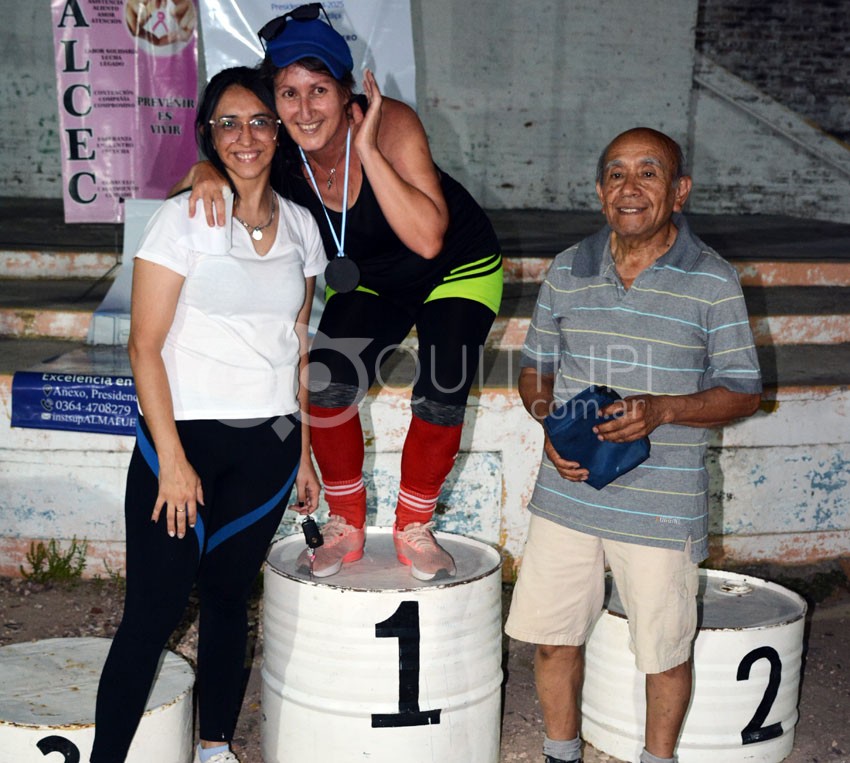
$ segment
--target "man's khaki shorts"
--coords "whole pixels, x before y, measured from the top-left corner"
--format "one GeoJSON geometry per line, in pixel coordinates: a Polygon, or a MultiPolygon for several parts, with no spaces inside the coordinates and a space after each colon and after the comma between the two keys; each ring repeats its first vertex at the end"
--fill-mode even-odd
{"type": "Polygon", "coordinates": [[[603,604],[605,561],[610,566],[628,619],[630,634],[630,648],[635,655],[637,669],[645,673],[660,673],[685,662],[690,658],[697,621],[696,599],[699,578],[697,565],[690,561],[690,548],[678,551],[608,540],[578,532],[533,514],[521,566],[506,626],[506,634],[518,640],[545,645],[582,645],[603,604]]]}

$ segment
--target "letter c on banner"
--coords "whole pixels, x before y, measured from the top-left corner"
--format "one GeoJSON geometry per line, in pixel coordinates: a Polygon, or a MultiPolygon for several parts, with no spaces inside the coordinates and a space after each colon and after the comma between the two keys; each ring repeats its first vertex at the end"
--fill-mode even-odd
{"type": "Polygon", "coordinates": [[[71,177],[69,183],[69,194],[74,201],[80,204],[89,204],[95,201],[98,194],[94,193],[90,198],[83,198],[80,193],[79,187],[81,178],[85,177],[90,178],[93,184],[96,182],[95,174],[88,172],[80,172],[71,177]]]}
{"type": "Polygon", "coordinates": [[[77,83],[69,86],[65,91],[63,98],[63,104],[66,111],[70,114],[77,117],[82,117],[87,115],[92,111],[91,94],[91,88],[88,84],[77,83]],[[83,99],[86,104],[85,110],[78,109],[75,105],[75,90],[82,89],[86,94],[87,97],[83,99]]]}

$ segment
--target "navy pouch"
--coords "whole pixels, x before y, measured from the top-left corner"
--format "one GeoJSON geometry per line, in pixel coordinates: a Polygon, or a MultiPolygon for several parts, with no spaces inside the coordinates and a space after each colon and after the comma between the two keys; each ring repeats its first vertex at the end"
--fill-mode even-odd
{"type": "Polygon", "coordinates": [[[562,458],[577,462],[590,473],[586,482],[596,489],[600,489],[637,466],[648,458],[650,453],[650,440],[646,438],[626,443],[617,443],[599,440],[592,430],[594,426],[612,418],[599,416],[599,411],[606,406],[622,398],[616,391],[604,386],[592,385],[563,404],[544,419],[544,428],[554,448],[562,458]]]}

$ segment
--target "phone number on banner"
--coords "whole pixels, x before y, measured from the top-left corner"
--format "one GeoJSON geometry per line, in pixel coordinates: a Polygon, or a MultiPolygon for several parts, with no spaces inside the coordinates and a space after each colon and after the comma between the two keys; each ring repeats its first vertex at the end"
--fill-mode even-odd
{"type": "Polygon", "coordinates": [[[12,427],[18,427],[129,435],[135,434],[138,411],[133,377],[123,376],[44,373],[25,371],[14,373],[12,394],[12,427]]]}

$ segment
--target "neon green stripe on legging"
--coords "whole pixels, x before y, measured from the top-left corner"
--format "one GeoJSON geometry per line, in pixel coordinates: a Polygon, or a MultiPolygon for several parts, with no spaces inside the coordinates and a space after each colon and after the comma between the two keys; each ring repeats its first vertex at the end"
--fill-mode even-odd
{"type": "Polygon", "coordinates": [[[483,275],[471,275],[451,281],[445,280],[436,286],[426,298],[425,303],[439,299],[448,298],[461,298],[479,302],[483,304],[497,314],[500,306],[503,287],[503,270],[500,264],[495,270],[483,275]]]}

